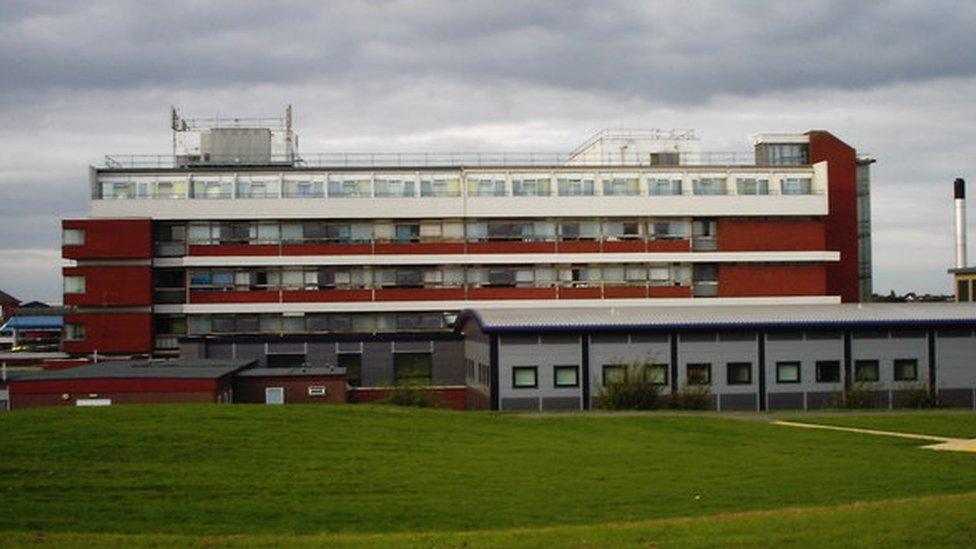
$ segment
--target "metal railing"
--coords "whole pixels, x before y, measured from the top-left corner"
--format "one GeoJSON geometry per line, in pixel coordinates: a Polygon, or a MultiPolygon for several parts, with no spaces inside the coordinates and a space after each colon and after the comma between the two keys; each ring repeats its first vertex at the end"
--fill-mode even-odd
{"type": "Polygon", "coordinates": [[[107,169],[177,169],[242,167],[247,168],[281,167],[294,168],[402,168],[515,167],[649,167],[756,165],[753,152],[711,152],[677,153],[677,163],[662,163],[650,154],[633,152],[608,152],[600,154],[572,154],[552,152],[450,152],[438,153],[414,152],[352,153],[321,153],[286,155],[273,155],[269,157],[253,158],[234,156],[221,157],[213,156],[202,157],[177,155],[105,155],[103,167],[107,169]]]}

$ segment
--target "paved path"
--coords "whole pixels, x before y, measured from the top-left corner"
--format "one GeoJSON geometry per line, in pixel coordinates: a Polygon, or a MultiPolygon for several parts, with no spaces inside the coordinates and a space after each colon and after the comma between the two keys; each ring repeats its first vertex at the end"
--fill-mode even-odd
{"type": "Polygon", "coordinates": [[[930,435],[859,428],[785,421],[772,421],[776,425],[804,428],[833,430],[857,433],[904,438],[938,442],[922,447],[926,449],[952,451],[976,452],[976,439],[963,439],[930,435]]]}

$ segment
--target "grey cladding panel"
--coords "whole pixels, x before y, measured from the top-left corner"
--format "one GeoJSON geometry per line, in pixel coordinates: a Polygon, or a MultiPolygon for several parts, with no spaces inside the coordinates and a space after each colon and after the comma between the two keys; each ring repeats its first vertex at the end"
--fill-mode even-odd
{"type": "Polygon", "coordinates": [[[233,358],[233,343],[222,343],[208,343],[206,349],[207,358],[224,359],[233,358]]]}
{"type": "Polygon", "coordinates": [[[545,410],[580,410],[580,398],[576,397],[548,397],[542,399],[542,408],[545,410]]]}
{"type": "Polygon", "coordinates": [[[807,405],[808,409],[816,409],[837,407],[839,404],[840,393],[834,392],[807,392],[807,405]]]}
{"type": "Polygon", "coordinates": [[[719,395],[719,401],[721,406],[721,410],[726,411],[734,410],[747,411],[754,411],[758,409],[757,404],[756,394],[748,393],[750,394],[723,394],[719,395]]]}
{"type": "Polygon", "coordinates": [[[803,409],[804,403],[804,394],[801,392],[791,392],[787,393],[768,393],[768,406],[769,410],[793,409],[803,409]]]}
{"type": "Polygon", "coordinates": [[[270,354],[274,353],[287,354],[301,354],[305,353],[305,344],[300,342],[270,342],[268,345],[268,353],[270,354]]]}
{"type": "Polygon", "coordinates": [[[539,398],[503,398],[501,401],[501,410],[539,410],[539,398]]]}

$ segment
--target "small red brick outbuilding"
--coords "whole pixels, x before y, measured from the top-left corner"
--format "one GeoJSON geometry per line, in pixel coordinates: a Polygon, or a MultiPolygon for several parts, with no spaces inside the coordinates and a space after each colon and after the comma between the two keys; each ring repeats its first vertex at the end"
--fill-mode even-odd
{"type": "Polygon", "coordinates": [[[255,364],[254,360],[175,360],[165,362],[147,361],[104,362],[66,369],[10,373],[8,381],[9,406],[12,410],[42,406],[75,406],[144,403],[200,403],[233,402],[234,374],[255,364]]]}

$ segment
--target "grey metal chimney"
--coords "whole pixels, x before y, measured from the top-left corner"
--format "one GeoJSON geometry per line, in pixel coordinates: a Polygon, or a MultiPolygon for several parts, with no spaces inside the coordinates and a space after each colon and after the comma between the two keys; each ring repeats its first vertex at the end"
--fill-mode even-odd
{"type": "Polygon", "coordinates": [[[954,185],[955,221],[956,243],[956,253],[955,268],[959,269],[967,266],[966,208],[965,203],[965,181],[961,178],[955,178],[954,185]]]}

